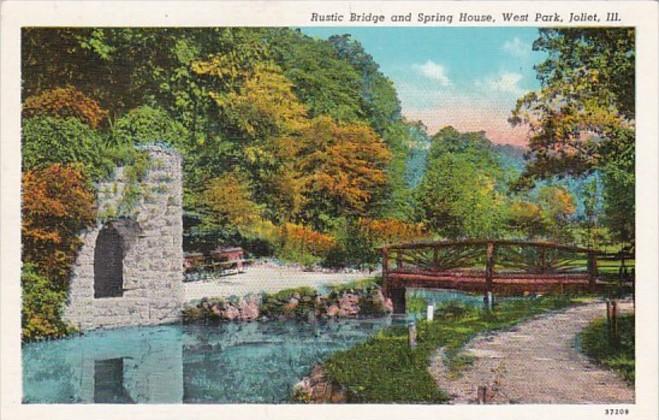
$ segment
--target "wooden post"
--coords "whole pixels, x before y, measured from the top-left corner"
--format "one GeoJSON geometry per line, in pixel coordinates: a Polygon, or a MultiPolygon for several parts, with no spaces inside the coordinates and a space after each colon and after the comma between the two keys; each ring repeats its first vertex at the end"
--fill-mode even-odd
{"type": "Polygon", "coordinates": [[[396,254],[396,269],[398,270],[402,270],[403,266],[403,264],[401,250],[398,250],[396,254]]]}
{"type": "Polygon", "coordinates": [[[439,251],[437,247],[434,247],[433,250],[433,270],[438,271],[439,271],[439,251]]]}
{"type": "Polygon", "coordinates": [[[417,331],[415,322],[410,322],[408,325],[408,340],[410,348],[413,350],[416,348],[417,344],[417,331]]]}
{"type": "Polygon", "coordinates": [[[588,255],[588,264],[589,282],[589,286],[592,291],[595,287],[596,283],[596,278],[598,273],[597,266],[597,262],[595,253],[591,252],[588,255]]]}
{"type": "Polygon", "coordinates": [[[478,404],[486,404],[487,402],[487,387],[485,386],[478,386],[477,392],[477,396],[478,404]]]}
{"type": "Polygon", "coordinates": [[[489,302],[493,288],[493,279],[495,259],[494,258],[494,242],[487,242],[485,277],[485,296],[488,301],[487,306],[490,307],[492,302],[489,302]]]}
{"type": "Polygon", "coordinates": [[[617,301],[613,300],[611,304],[612,308],[611,307],[612,329],[612,334],[613,344],[617,346],[619,341],[618,322],[618,310],[617,301]]]}
{"type": "Polygon", "coordinates": [[[382,251],[382,267],[383,289],[383,293],[385,297],[389,297],[388,292],[388,281],[387,277],[388,271],[388,248],[383,246],[382,251]]]}
{"type": "Polygon", "coordinates": [[[405,287],[399,287],[399,285],[395,285],[395,287],[391,287],[391,284],[388,289],[389,296],[392,300],[393,306],[393,314],[406,314],[406,304],[405,299],[406,291],[405,287]]]}

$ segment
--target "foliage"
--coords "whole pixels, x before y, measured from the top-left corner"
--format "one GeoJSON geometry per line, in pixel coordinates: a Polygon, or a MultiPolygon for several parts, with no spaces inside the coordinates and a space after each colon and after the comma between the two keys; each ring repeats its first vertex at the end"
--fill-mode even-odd
{"type": "Polygon", "coordinates": [[[416,197],[418,204],[418,219],[431,231],[451,239],[470,237],[491,238],[501,235],[503,218],[504,198],[499,185],[503,175],[502,170],[495,158],[490,152],[492,144],[480,133],[471,133],[461,134],[451,127],[446,127],[434,136],[425,174],[416,191],[416,197]]]}
{"type": "Polygon", "coordinates": [[[47,278],[56,290],[66,290],[71,265],[81,244],[77,235],[84,228],[92,225],[95,220],[94,196],[83,173],[79,168],[57,164],[53,164],[45,168],[24,172],[22,180],[22,223],[23,261],[33,263],[38,271],[47,278]]]}
{"type": "Polygon", "coordinates": [[[96,101],[86,96],[72,86],[61,88],[61,87],[44,91],[37,95],[29,97],[23,102],[22,112],[23,118],[28,118],[42,115],[61,118],[74,117],[79,119],[84,123],[95,129],[107,118],[108,112],[102,109],[96,101]]]}
{"type": "Polygon", "coordinates": [[[21,325],[22,329],[22,341],[31,341],[46,338],[59,338],[72,332],[73,328],[62,321],[63,308],[67,297],[66,291],[53,287],[52,283],[44,276],[39,273],[34,265],[27,263],[23,265],[21,277],[22,299],[21,325]]]}
{"type": "Polygon", "coordinates": [[[250,185],[244,174],[235,171],[223,175],[210,181],[207,189],[203,192],[202,196],[203,204],[209,208],[218,224],[234,226],[239,229],[247,229],[259,220],[262,208],[253,201],[251,189],[250,185]]]}
{"type": "MultiPolygon", "coordinates": [[[[492,311],[470,309],[461,315],[442,318],[441,322],[421,321],[417,323],[417,347],[413,350],[408,346],[407,329],[398,327],[391,327],[380,332],[363,343],[348,350],[333,354],[323,365],[328,377],[344,387],[348,394],[348,403],[445,403],[448,399],[446,393],[438,388],[434,380],[428,372],[429,357],[440,347],[444,347],[448,358],[449,367],[459,359],[459,349],[476,334],[486,331],[509,327],[531,316],[564,307],[572,303],[569,299],[558,297],[544,296],[546,297],[502,302],[492,311]]],[[[440,306],[437,310],[441,314],[449,311],[440,306]]]]}
{"type": "Polygon", "coordinates": [[[44,167],[52,163],[70,164],[78,162],[84,165],[86,174],[93,180],[98,180],[109,175],[114,167],[114,163],[106,154],[102,136],[77,118],[69,117],[62,119],[49,116],[37,116],[23,120],[22,129],[22,164],[23,170],[31,170],[44,167]]]}
{"type": "Polygon", "coordinates": [[[386,146],[370,127],[363,124],[352,124],[346,125],[338,124],[326,117],[320,117],[313,120],[310,126],[303,131],[304,142],[300,155],[299,172],[304,174],[304,182],[303,193],[306,197],[305,218],[318,228],[324,228],[328,225],[322,221],[324,215],[332,217],[364,214],[371,199],[386,182],[386,176],[384,169],[391,156],[386,146]]]}
{"type": "Polygon", "coordinates": [[[358,220],[358,224],[361,234],[370,239],[375,246],[381,246],[387,244],[393,244],[421,239],[427,235],[423,225],[418,223],[410,223],[395,219],[376,219],[362,218],[358,220]]]}
{"type": "Polygon", "coordinates": [[[532,158],[517,186],[526,187],[536,179],[560,175],[582,176],[597,169],[605,171],[606,205],[610,216],[604,220],[620,240],[633,242],[633,223],[628,215],[633,213],[634,146],[635,134],[634,126],[635,112],[634,100],[635,78],[635,32],[633,28],[612,28],[606,29],[564,28],[560,29],[540,29],[540,37],[534,42],[534,49],[547,52],[549,57],[535,68],[542,86],[540,91],[529,93],[519,99],[510,119],[511,124],[528,124],[531,134],[528,157],[532,158]]]}
{"type": "Polygon", "coordinates": [[[336,245],[335,239],[329,235],[317,232],[309,228],[303,226],[290,223],[285,223],[278,228],[277,237],[277,243],[275,246],[275,255],[285,260],[299,263],[305,267],[310,268],[320,262],[336,245]]]}
{"type": "Polygon", "coordinates": [[[583,352],[589,357],[598,363],[616,371],[629,383],[633,384],[635,379],[635,317],[632,313],[631,315],[623,315],[618,318],[618,325],[620,336],[620,340],[618,344],[612,342],[609,337],[607,324],[605,319],[599,319],[594,321],[585,328],[579,335],[583,352]]]}
{"type": "Polygon", "coordinates": [[[184,127],[164,110],[145,105],[134,109],[122,116],[113,124],[111,139],[112,143],[118,145],[134,145],[162,142],[179,149],[183,148],[186,141],[189,135],[184,127]]]}
{"type": "Polygon", "coordinates": [[[552,186],[547,186],[540,189],[538,196],[538,200],[542,210],[543,218],[547,233],[546,236],[556,242],[563,243],[570,241],[571,237],[568,230],[568,225],[571,217],[575,212],[576,209],[573,197],[565,188],[552,186]]]}

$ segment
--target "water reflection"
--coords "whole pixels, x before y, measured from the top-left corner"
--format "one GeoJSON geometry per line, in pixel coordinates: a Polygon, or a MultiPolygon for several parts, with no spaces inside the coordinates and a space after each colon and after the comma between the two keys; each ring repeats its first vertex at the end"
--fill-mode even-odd
{"type": "Polygon", "coordinates": [[[309,324],[296,322],[242,323],[227,323],[211,325],[170,326],[130,328],[92,332],[86,335],[62,340],[29,344],[23,347],[24,402],[29,403],[252,403],[278,403],[287,401],[293,384],[308,372],[313,365],[325,359],[333,352],[351,347],[393,322],[391,318],[383,318],[309,324]]]}
{"type": "MultiPolygon", "coordinates": [[[[279,403],[288,401],[292,386],[316,364],[335,352],[352,347],[384,327],[394,324],[406,325],[407,319],[423,318],[424,314],[410,314],[402,317],[321,322],[315,323],[279,322],[226,323],[210,325],[178,325],[126,328],[94,332],[67,339],[28,344],[22,348],[24,403],[279,403]]],[[[467,303],[481,304],[481,297],[443,291],[409,290],[408,295],[416,295],[435,305],[445,300],[460,299],[467,303]]]]}

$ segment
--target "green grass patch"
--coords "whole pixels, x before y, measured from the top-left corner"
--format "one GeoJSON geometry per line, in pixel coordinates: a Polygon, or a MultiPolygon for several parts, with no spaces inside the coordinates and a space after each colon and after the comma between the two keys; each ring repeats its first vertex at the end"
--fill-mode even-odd
{"type": "Polygon", "coordinates": [[[464,306],[458,310],[459,303],[453,302],[438,307],[434,322],[421,321],[417,323],[417,347],[414,351],[409,348],[407,340],[407,327],[391,327],[383,330],[365,342],[348,350],[336,353],[323,365],[330,379],[344,386],[348,394],[348,401],[352,403],[443,403],[449,399],[445,392],[438,388],[427,369],[430,357],[438,348],[444,347],[449,369],[453,373],[472,362],[459,351],[474,335],[486,331],[507,328],[529,317],[565,307],[575,303],[571,298],[564,296],[545,296],[541,297],[501,302],[490,312],[480,308],[464,306]]]}
{"type": "Polygon", "coordinates": [[[633,384],[635,379],[635,315],[622,315],[618,319],[619,338],[618,342],[609,339],[609,336],[606,319],[599,319],[594,321],[580,333],[580,337],[582,350],[587,356],[596,362],[619,373],[626,381],[633,384]]]}
{"type": "Polygon", "coordinates": [[[344,283],[332,285],[330,287],[330,292],[334,292],[336,294],[341,294],[347,292],[364,291],[368,291],[376,287],[381,286],[382,280],[381,276],[375,276],[362,279],[359,279],[344,283]]]}

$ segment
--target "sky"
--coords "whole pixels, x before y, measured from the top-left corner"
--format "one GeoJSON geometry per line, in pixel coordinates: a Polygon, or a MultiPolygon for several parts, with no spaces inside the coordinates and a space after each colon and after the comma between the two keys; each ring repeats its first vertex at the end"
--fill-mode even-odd
{"type": "Polygon", "coordinates": [[[308,35],[325,39],[331,35],[348,33],[358,40],[379,65],[382,72],[393,81],[401,102],[403,115],[411,120],[422,120],[431,135],[444,126],[451,125],[460,131],[485,131],[489,139],[497,143],[524,146],[527,140],[527,130],[524,126],[513,129],[507,121],[517,99],[526,92],[540,88],[533,65],[543,61],[545,54],[531,50],[532,43],[538,36],[538,28],[406,28],[319,27],[315,28],[300,28],[308,35]]]}

